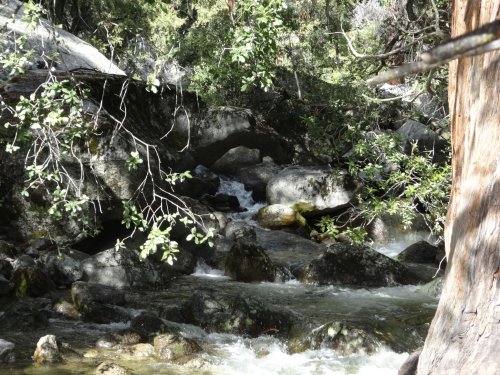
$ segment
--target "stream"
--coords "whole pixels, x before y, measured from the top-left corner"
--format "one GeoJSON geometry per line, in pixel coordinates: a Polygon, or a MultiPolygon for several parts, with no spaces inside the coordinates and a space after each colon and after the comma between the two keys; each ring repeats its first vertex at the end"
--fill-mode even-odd
{"type": "MultiPolygon", "coordinates": [[[[338,286],[318,286],[302,284],[294,279],[284,282],[243,283],[234,281],[223,275],[222,271],[210,267],[200,259],[193,274],[179,277],[170,289],[151,291],[130,290],[126,292],[127,308],[136,315],[145,310],[162,315],[166,306],[179,306],[191,297],[193,291],[208,288],[232,295],[243,295],[255,297],[268,304],[289,310],[307,318],[306,330],[314,332],[330,322],[339,320],[360,325],[369,325],[377,331],[388,333],[389,341],[395,344],[392,348],[400,346],[397,352],[380,343],[374,353],[340,355],[330,348],[321,346],[298,353],[292,353],[282,338],[263,335],[255,338],[231,334],[211,333],[192,325],[177,323],[184,337],[195,339],[204,349],[194,362],[187,365],[181,365],[158,361],[151,357],[140,358],[123,355],[117,356],[116,352],[94,349],[96,340],[107,332],[119,331],[129,327],[130,323],[97,324],[65,319],[50,319],[50,327],[28,332],[17,331],[3,334],[2,338],[15,342],[27,353],[32,352],[38,337],[52,333],[84,357],[77,356],[60,365],[44,366],[33,365],[28,355],[22,360],[10,365],[0,365],[0,374],[90,374],[103,359],[108,358],[128,369],[134,374],[273,374],[291,375],[316,374],[353,374],[386,375],[395,374],[408,356],[407,349],[413,350],[422,345],[430,321],[437,306],[438,298],[426,285],[371,288],[353,288],[338,286]]],[[[245,212],[227,214],[228,220],[243,220],[252,225],[257,225],[251,218],[264,204],[253,202],[250,192],[245,191],[242,184],[231,181],[222,181],[220,192],[237,196],[245,212]]],[[[392,258],[409,245],[419,240],[428,238],[428,232],[413,232],[394,237],[386,244],[375,244],[373,248],[392,258]]]]}

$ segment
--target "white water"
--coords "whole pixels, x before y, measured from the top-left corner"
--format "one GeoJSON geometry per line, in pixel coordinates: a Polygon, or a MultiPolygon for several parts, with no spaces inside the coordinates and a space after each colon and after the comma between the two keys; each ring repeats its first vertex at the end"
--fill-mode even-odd
{"type": "Polygon", "coordinates": [[[232,213],[227,214],[227,217],[234,220],[241,220],[246,221],[250,224],[255,224],[255,221],[252,220],[252,217],[257,213],[259,209],[266,206],[265,202],[255,202],[252,197],[252,191],[247,191],[244,186],[244,184],[236,181],[225,180],[221,179],[219,189],[217,193],[221,193],[229,195],[236,196],[240,204],[241,208],[246,209],[244,212],[232,213]]]}
{"type": "Polygon", "coordinates": [[[216,269],[212,268],[208,265],[205,262],[202,258],[199,258],[193,274],[192,275],[192,276],[201,277],[211,278],[224,279],[231,279],[227,276],[224,276],[224,272],[221,270],[216,269]]]}
{"type": "Polygon", "coordinates": [[[393,234],[388,242],[382,244],[380,243],[374,243],[372,247],[377,251],[391,258],[395,257],[409,246],[419,241],[425,240],[430,243],[434,243],[436,238],[426,231],[409,231],[407,232],[397,233],[393,234]]]}

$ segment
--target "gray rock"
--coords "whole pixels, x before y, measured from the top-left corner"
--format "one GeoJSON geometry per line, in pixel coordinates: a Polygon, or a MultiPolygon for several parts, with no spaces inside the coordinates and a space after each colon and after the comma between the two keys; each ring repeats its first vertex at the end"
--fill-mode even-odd
{"type": "Polygon", "coordinates": [[[6,278],[6,279],[10,279],[12,275],[13,268],[12,265],[8,260],[0,258],[0,276],[2,276],[6,278]]]}
{"type": "Polygon", "coordinates": [[[38,297],[42,296],[54,287],[53,283],[45,272],[36,267],[22,267],[24,268],[19,268],[14,271],[11,282],[13,283],[16,295],[19,297],[25,296],[38,297]]]}
{"type": "Polygon", "coordinates": [[[23,254],[15,260],[12,264],[14,270],[15,270],[28,267],[36,267],[36,261],[31,257],[29,255],[23,254]]]}
{"type": "Polygon", "coordinates": [[[6,340],[0,338],[0,363],[6,363],[13,362],[15,359],[14,348],[15,350],[15,344],[6,340]]]}
{"type": "Polygon", "coordinates": [[[274,281],[275,277],[275,268],[271,260],[263,248],[250,238],[246,237],[242,237],[233,245],[226,258],[224,267],[225,275],[230,277],[235,280],[245,282],[251,282],[274,281]]]}
{"type": "Polygon", "coordinates": [[[229,150],[223,155],[213,164],[211,168],[218,173],[233,174],[243,167],[260,163],[261,159],[260,152],[258,149],[250,149],[244,146],[238,146],[229,150]]]}
{"type": "Polygon", "coordinates": [[[243,183],[246,189],[252,191],[252,196],[255,201],[266,201],[266,188],[269,181],[283,169],[283,168],[271,161],[267,161],[253,166],[242,167],[233,174],[235,179],[243,183]]]}
{"type": "Polygon", "coordinates": [[[237,334],[247,334],[254,337],[264,334],[282,334],[288,332],[293,323],[298,319],[298,316],[287,310],[282,307],[277,308],[265,305],[262,301],[241,294],[234,296],[208,289],[204,289],[196,291],[184,307],[184,314],[187,323],[198,325],[207,330],[213,332],[217,332],[237,334]]]}
{"type": "Polygon", "coordinates": [[[416,142],[420,151],[434,151],[435,155],[435,159],[443,156],[445,146],[446,142],[436,133],[423,124],[413,120],[407,120],[397,131],[404,143],[405,152],[409,153],[412,149],[412,143],[416,142]]]}
{"type": "Polygon", "coordinates": [[[324,213],[345,207],[350,201],[353,196],[353,191],[349,188],[345,174],[342,173],[338,174],[327,169],[316,167],[287,167],[270,180],[267,186],[266,193],[268,204],[282,204],[294,207],[300,212],[306,214],[313,214],[324,213]]]}
{"type": "Polygon", "coordinates": [[[262,227],[267,228],[274,228],[274,229],[286,227],[306,226],[306,221],[302,215],[291,207],[286,205],[280,204],[274,204],[265,207],[259,210],[257,217],[258,222],[262,227]]]}
{"type": "Polygon", "coordinates": [[[0,296],[3,296],[8,294],[12,291],[13,287],[13,286],[4,276],[0,274],[0,296]]]}
{"type": "MultiPolygon", "coordinates": [[[[426,241],[420,241],[416,243],[411,245],[404,250],[397,256],[397,260],[404,262],[423,263],[428,263],[438,265],[441,261],[445,255],[444,250],[430,244],[426,241]]],[[[443,262],[443,268],[446,264],[446,261],[443,262]]]]}
{"type": "Polygon", "coordinates": [[[156,285],[160,280],[158,273],[148,259],[142,260],[139,257],[139,252],[131,249],[108,249],[82,261],[82,269],[84,273],[84,278],[90,282],[121,288],[130,287],[151,287],[156,285]]]}
{"type": "Polygon", "coordinates": [[[160,359],[175,362],[202,351],[202,349],[196,341],[174,334],[164,334],[154,337],[154,347],[155,355],[160,359]]]}
{"type": "Polygon", "coordinates": [[[176,184],[176,191],[183,195],[193,198],[200,198],[203,194],[215,195],[217,192],[220,185],[220,180],[218,176],[210,170],[202,165],[198,165],[193,171],[192,178],[187,179],[184,181],[176,184]]]}
{"type": "MultiPolygon", "coordinates": [[[[22,20],[24,8],[21,2],[15,1],[10,1],[0,5],[0,27],[5,28],[7,32],[15,32],[16,38],[23,35],[27,37],[26,49],[35,49],[35,56],[49,56],[57,53],[59,57],[54,67],[58,71],[70,71],[80,69],[96,70],[104,73],[111,74],[124,75],[126,74],[102,54],[94,47],[68,32],[56,27],[44,18],[33,30],[28,29],[28,24],[22,20]],[[12,21],[12,15],[16,16],[15,21],[12,21]]],[[[8,42],[13,43],[15,38],[7,38],[8,42]]],[[[40,58],[40,62],[44,61],[40,58]]]]}
{"type": "Polygon", "coordinates": [[[98,365],[94,373],[97,375],[129,375],[130,373],[128,370],[114,363],[107,361],[105,361],[98,365]]]}
{"type": "Polygon", "coordinates": [[[297,272],[297,278],[303,282],[322,285],[344,285],[367,286],[371,287],[390,286],[398,284],[415,284],[421,282],[420,278],[411,272],[408,268],[396,261],[367,247],[345,244],[347,243],[337,243],[330,246],[325,253],[297,272]]]}
{"type": "Polygon", "coordinates": [[[80,261],[74,259],[70,256],[51,252],[42,257],[46,271],[54,283],[57,285],[67,286],[83,278],[83,272],[80,261]]]}
{"type": "Polygon", "coordinates": [[[130,312],[122,307],[114,305],[119,305],[125,303],[124,294],[119,290],[110,286],[91,283],[79,282],[73,283],[71,292],[73,302],[77,309],[84,319],[90,321],[102,324],[121,321],[128,321],[130,318],[130,312]]]}
{"type": "Polygon", "coordinates": [[[237,197],[223,193],[219,193],[213,196],[209,195],[203,195],[200,200],[201,203],[211,206],[215,210],[222,212],[237,212],[241,211],[240,203],[237,197]]]}
{"type": "Polygon", "coordinates": [[[418,349],[412,353],[410,355],[403,364],[400,368],[398,372],[398,375],[416,375],[417,371],[418,361],[423,348],[418,349]]]}
{"type": "Polygon", "coordinates": [[[177,333],[180,331],[177,327],[153,314],[147,313],[143,313],[131,319],[130,327],[139,334],[146,339],[156,334],[163,333],[177,333]]]}
{"type": "Polygon", "coordinates": [[[51,301],[47,299],[39,298],[34,299],[34,298],[25,297],[12,303],[6,307],[3,307],[3,314],[0,319],[0,332],[4,332],[9,330],[24,331],[30,331],[47,327],[49,323],[48,320],[51,301]]]}
{"type": "Polygon", "coordinates": [[[109,349],[126,345],[134,345],[140,343],[142,339],[140,334],[136,332],[132,331],[126,331],[121,333],[111,332],[106,334],[98,339],[96,343],[96,348],[105,349],[109,349]]]}
{"type": "Polygon", "coordinates": [[[62,360],[62,356],[60,350],[60,345],[54,335],[47,335],[40,338],[37,344],[33,357],[35,363],[42,364],[51,364],[63,361],[62,360]]]}
{"type": "Polygon", "coordinates": [[[0,258],[10,258],[14,257],[16,253],[15,248],[12,244],[6,241],[2,240],[0,240],[0,258]]]}

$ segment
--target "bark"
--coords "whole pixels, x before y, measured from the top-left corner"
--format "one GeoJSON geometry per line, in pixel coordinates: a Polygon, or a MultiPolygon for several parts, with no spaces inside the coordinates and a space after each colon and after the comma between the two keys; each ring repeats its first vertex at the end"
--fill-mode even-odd
{"type": "MultiPolygon", "coordinates": [[[[418,374],[472,374],[491,375],[499,373],[500,323],[500,171],[500,51],[494,51],[478,56],[463,58],[450,63],[449,92],[453,155],[453,175],[452,194],[449,206],[445,236],[448,264],[442,296],[430,328],[418,366],[418,374]]],[[[499,17],[500,0],[454,0],[452,19],[452,36],[464,34],[494,20],[499,17]]]]}

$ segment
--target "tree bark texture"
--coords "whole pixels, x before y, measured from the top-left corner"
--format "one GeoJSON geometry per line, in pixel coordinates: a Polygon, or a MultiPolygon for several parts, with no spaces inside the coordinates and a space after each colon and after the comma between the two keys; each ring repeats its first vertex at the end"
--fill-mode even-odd
{"type": "MultiPolygon", "coordinates": [[[[464,58],[450,62],[449,85],[449,99],[452,133],[452,159],[453,177],[451,198],[448,211],[445,241],[448,263],[442,295],[419,361],[417,373],[421,375],[434,374],[472,374],[491,375],[500,373],[500,217],[500,50],[477,56],[464,58]]],[[[500,0],[455,0],[453,4],[452,23],[452,37],[464,34],[499,18],[500,0]]]]}

